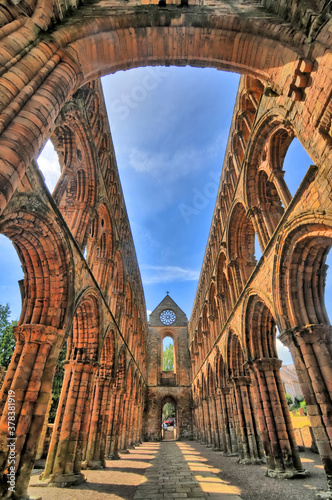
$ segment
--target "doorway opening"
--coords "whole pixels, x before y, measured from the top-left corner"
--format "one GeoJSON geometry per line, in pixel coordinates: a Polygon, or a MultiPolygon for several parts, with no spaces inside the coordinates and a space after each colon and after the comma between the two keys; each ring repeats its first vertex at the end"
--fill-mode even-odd
{"type": "Polygon", "coordinates": [[[178,421],[177,420],[177,408],[176,401],[171,397],[166,397],[163,401],[161,406],[162,410],[162,439],[165,441],[176,440],[177,436],[178,421]]]}

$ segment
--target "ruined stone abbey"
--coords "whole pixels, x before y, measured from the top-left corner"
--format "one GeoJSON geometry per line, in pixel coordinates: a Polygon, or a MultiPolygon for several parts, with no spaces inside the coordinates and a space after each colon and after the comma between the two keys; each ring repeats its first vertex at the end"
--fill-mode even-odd
{"type": "Polygon", "coordinates": [[[28,482],[48,418],[55,368],[61,348],[67,343],[64,380],[42,480],[59,485],[77,484],[85,478],[81,468],[103,467],[106,457],[116,458],[119,451],[161,437],[161,410],[166,401],[176,406],[177,439],[195,439],[231,455],[236,453],[243,464],[265,463],[270,477],[300,477],[305,474],[298,452],[279,371],[281,365],[276,352],[276,326],[282,343],[289,346],[304,395],[315,439],[327,476],[327,497],[332,498],[332,355],[331,329],[324,303],[326,257],[332,244],[332,32],[331,3],[327,0],[218,0],[3,0],[0,4],[0,231],[12,241],[23,265],[22,312],[15,331],[16,347],[2,386],[0,438],[0,497],[9,497],[10,454],[8,421],[15,423],[15,499],[26,499],[28,482]],[[143,289],[120,182],[99,77],[119,70],[150,65],[192,65],[242,73],[212,223],[190,321],[168,295],[147,320],[143,289]],[[292,198],[283,177],[283,159],[294,136],[298,138],[314,162],[292,198]],[[35,160],[49,137],[57,151],[62,173],[51,197],[35,160]],[[162,372],[162,339],[167,335],[173,339],[175,360],[172,374],[162,372]],[[254,257],[255,234],[263,253],[258,263],[254,257]],[[15,418],[12,413],[15,393],[15,418]]]}

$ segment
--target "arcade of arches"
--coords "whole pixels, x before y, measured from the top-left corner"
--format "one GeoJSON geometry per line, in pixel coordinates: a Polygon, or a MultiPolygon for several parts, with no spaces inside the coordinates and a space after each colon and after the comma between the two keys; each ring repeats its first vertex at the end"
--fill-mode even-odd
{"type": "Polygon", "coordinates": [[[261,0],[235,1],[189,0],[129,0],[124,3],[117,0],[2,0],[0,7],[0,229],[14,244],[23,266],[22,311],[16,331],[16,348],[2,386],[0,437],[0,496],[26,499],[28,481],[47,423],[55,365],[63,344],[68,343],[63,385],[42,480],[63,486],[83,481],[82,467],[103,467],[106,457],[118,457],[118,452],[148,439],[160,439],[162,406],[168,401],[175,401],[178,439],[198,439],[228,454],[238,454],[242,463],[266,463],[269,477],[301,477],[303,473],[280,377],[276,346],[276,326],[282,342],[290,348],[303,391],[317,446],[326,472],[328,492],[332,497],[332,362],[331,329],[324,303],[326,257],[332,244],[332,112],[331,3],[327,0],[261,0]],[[242,73],[211,229],[190,322],[167,295],[147,325],[144,295],[119,177],[99,77],[117,70],[153,64],[206,66],[242,73]],[[311,166],[294,197],[289,194],[281,166],[292,137],[297,136],[316,165],[311,166]],[[61,176],[51,197],[34,160],[49,137],[54,144],[61,167],[61,176]],[[174,340],[174,372],[162,373],[162,341],[167,335],[174,340]],[[9,468],[8,421],[15,423],[15,465],[9,468]],[[254,252],[255,233],[263,255],[256,263],[254,252]],[[15,493],[9,490],[11,469],[15,471],[15,493]]]}

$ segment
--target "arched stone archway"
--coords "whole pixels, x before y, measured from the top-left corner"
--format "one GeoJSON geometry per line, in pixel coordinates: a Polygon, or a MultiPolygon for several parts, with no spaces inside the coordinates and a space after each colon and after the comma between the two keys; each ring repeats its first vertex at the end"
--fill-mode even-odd
{"type": "MultiPolygon", "coordinates": [[[[14,86],[2,86],[2,108],[3,118],[0,130],[1,174],[1,191],[0,206],[3,210],[17,186],[29,163],[38,152],[45,141],[56,117],[67,100],[83,84],[98,77],[118,70],[150,64],[190,64],[203,67],[208,66],[254,75],[273,86],[277,91],[290,93],[292,89],[288,81],[288,75],[295,75],[302,58],[306,57],[305,35],[299,30],[297,38],[290,34],[287,23],[281,24],[280,19],[266,9],[251,5],[249,15],[240,2],[236,5],[223,4],[220,11],[207,3],[205,7],[213,15],[209,15],[198,6],[180,13],[176,6],[168,6],[166,12],[155,6],[150,6],[150,11],[154,13],[153,22],[145,6],[128,6],[125,12],[119,14],[104,3],[97,15],[89,11],[89,6],[83,6],[75,12],[76,29],[61,23],[61,16],[51,16],[53,1],[49,0],[47,12],[37,24],[23,21],[9,27],[8,34],[0,44],[11,48],[3,52],[2,63],[7,82],[14,78],[14,86]],[[16,54],[26,51],[24,58],[25,78],[16,76],[15,69],[21,65],[21,57],[15,60],[16,54]],[[25,32],[18,47],[14,42],[21,32],[25,32]],[[47,36],[47,30],[52,24],[52,36],[47,36]],[[11,147],[14,142],[21,147],[16,150],[11,147]],[[12,99],[16,100],[13,112],[11,106],[12,99]],[[43,39],[37,40],[42,29],[43,39]],[[29,90],[23,90],[29,81],[29,90]],[[35,42],[29,51],[29,43],[35,42]]],[[[324,55],[324,48],[320,47],[318,36],[316,57],[324,55]]],[[[295,98],[302,92],[294,86],[295,98]]]]}

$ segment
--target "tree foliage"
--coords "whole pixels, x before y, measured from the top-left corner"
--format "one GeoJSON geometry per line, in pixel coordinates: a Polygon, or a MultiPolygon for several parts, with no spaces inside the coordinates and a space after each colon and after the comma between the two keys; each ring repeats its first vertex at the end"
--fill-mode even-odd
{"type": "Polygon", "coordinates": [[[15,340],[13,332],[13,327],[17,325],[17,321],[9,321],[10,312],[10,308],[8,304],[4,305],[6,306],[0,304],[0,365],[7,369],[11,360],[14,351],[15,345],[15,340]]]}
{"type": "Polygon", "coordinates": [[[163,414],[162,416],[163,420],[167,419],[170,417],[175,417],[175,408],[173,404],[171,403],[165,403],[164,407],[163,408],[163,414]]]}
{"type": "Polygon", "coordinates": [[[302,408],[304,412],[305,415],[307,415],[307,408],[305,400],[304,400],[300,402],[300,408],[302,408]]]}
{"type": "Polygon", "coordinates": [[[49,422],[54,423],[56,415],[62,388],[64,376],[64,371],[63,362],[65,361],[67,352],[67,345],[66,341],[60,352],[56,367],[53,381],[52,392],[52,401],[50,410],[49,415],[49,422]]]}
{"type": "Polygon", "coordinates": [[[163,371],[173,371],[174,369],[174,362],[173,345],[170,345],[164,350],[163,355],[163,371]]]}
{"type": "Polygon", "coordinates": [[[288,406],[291,406],[293,403],[292,396],[291,398],[290,394],[286,393],[285,395],[288,406]]]}

